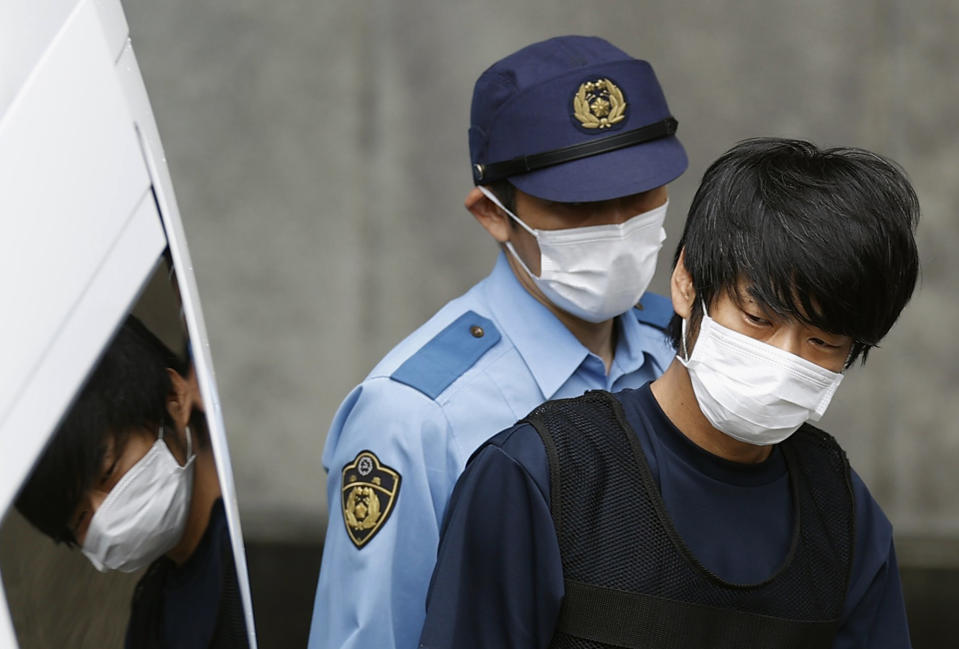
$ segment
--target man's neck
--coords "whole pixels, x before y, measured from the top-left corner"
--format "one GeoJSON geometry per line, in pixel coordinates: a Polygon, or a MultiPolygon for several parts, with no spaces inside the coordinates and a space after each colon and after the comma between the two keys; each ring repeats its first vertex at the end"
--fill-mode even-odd
{"type": "Polygon", "coordinates": [[[558,308],[546,297],[512,255],[507,252],[506,257],[513,273],[519,282],[528,293],[547,308],[574,336],[583,345],[602,360],[607,374],[609,373],[614,356],[617,342],[617,330],[612,319],[597,323],[586,321],[576,317],[558,308]]]}
{"type": "Polygon", "coordinates": [[[714,428],[702,413],[695,395],[687,370],[678,359],[674,359],[662,376],[650,385],[653,396],[673,425],[696,445],[715,455],[734,462],[749,464],[762,462],[769,457],[772,447],[748,444],[735,439],[714,428]]]}
{"type": "Polygon", "coordinates": [[[208,527],[213,504],[221,495],[221,491],[211,447],[208,445],[197,450],[194,466],[194,479],[191,503],[183,535],[177,545],[166,554],[179,565],[187,561],[195,551],[208,527]]]}

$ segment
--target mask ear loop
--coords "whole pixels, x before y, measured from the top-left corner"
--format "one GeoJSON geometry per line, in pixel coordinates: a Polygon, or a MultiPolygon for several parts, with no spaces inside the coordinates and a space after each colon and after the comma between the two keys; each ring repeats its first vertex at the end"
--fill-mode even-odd
{"type": "MultiPolygon", "coordinates": [[[[184,465],[188,464],[193,455],[192,442],[192,434],[189,425],[185,425],[186,440],[187,444],[186,459],[184,465]]],[[[159,425],[158,436],[158,440],[163,440],[164,432],[164,427],[162,423],[159,425]]]]}
{"type": "Polygon", "coordinates": [[[484,186],[480,185],[478,188],[488,199],[501,209],[532,236],[539,241],[538,232],[526,224],[516,215],[513,212],[506,208],[496,196],[484,186]]]}
{"type": "MultiPolygon", "coordinates": [[[[683,318],[681,326],[681,344],[683,356],[683,360],[688,363],[690,355],[687,350],[687,345],[686,341],[687,335],[687,318],[683,318]]],[[[705,301],[701,300],[704,318],[709,318],[705,301]]]]}
{"type": "MultiPolygon", "coordinates": [[[[483,186],[481,184],[478,188],[488,199],[501,209],[532,236],[539,242],[538,232],[530,227],[521,220],[511,211],[505,207],[495,195],[483,186]]],[[[538,276],[534,275],[518,254],[510,241],[506,241],[505,246],[529,277],[535,282],[540,279],[538,276]]]]}

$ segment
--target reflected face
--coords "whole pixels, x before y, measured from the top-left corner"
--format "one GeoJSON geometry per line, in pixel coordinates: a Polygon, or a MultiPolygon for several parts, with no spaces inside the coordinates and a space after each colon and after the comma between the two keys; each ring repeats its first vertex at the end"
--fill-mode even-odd
{"type": "Polygon", "coordinates": [[[715,298],[709,308],[709,316],[720,325],[793,354],[833,372],[841,372],[854,342],[850,336],[831,333],[792,318],[785,318],[773,312],[750,296],[746,286],[742,285],[739,290],[740,297],[739,304],[726,292],[715,298]]]}
{"type": "MultiPolygon", "coordinates": [[[[581,203],[563,203],[545,200],[528,195],[517,189],[515,193],[515,214],[531,228],[539,230],[555,230],[604,225],[621,224],[636,216],[662,206],[667,200],[669,194],[665,185],[648,191],[605,201],[581,203]]],[[[509,237],[517,253],[531,271],[538,276],[540,272],[540,251],[536,239],[523,228],[514,224],[509,237]]]]}
{"type": "MultiPolygon", "coordinates": [[[[144,457],[157,440],[157,432],[144,428],[140,428],[129,432],[122,444],[118,444],[116,436],[108,436],[98,478],[81,500],[71,520],[71,528],[77,543],[83,545],[91,519],[108,494],[133,466],[144,457]]],[[[166,432],[164,439],[174,456],[181,465],[185,462],[185,450],[172,441],[176,436],[166,432]]]]}

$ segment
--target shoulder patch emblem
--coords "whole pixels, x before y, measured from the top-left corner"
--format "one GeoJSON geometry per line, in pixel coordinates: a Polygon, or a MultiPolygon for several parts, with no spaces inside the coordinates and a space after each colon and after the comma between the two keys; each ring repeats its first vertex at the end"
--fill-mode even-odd
{"type": "Polygon", "coordinates": [[[373,452],[365,450],[360,452],[352,462],[344,467],[342,471],[341,503],[347,534],[357,548],[362,548],[382,527],[393,510],[401,481],[401,475],[391,468],[381,463],[373,452]]]}

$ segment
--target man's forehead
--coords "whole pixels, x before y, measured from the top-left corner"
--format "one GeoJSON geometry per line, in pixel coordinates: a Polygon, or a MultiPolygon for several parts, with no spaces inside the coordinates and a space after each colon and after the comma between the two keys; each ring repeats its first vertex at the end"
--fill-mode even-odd
{"type": "Polygon", "coordinates": [[[773,291],[771,286],[765,292],[755,283],[747,278],[741,278],[736,285],[727,290],[730,297],[738,304],[751,304],[759,307],[770,313],[774,313],[783,318],[797,320],[822,332],[834,335],[846,335],[828,327],[824,321],[824,317],[822,313],[822,301],[815,296],[800,293],[795,286],[791,287],[790,296],[787,301],[784,292],[773,291]],[[767,293],[777,296],[777,299],[769,299],[767,293]]]}

